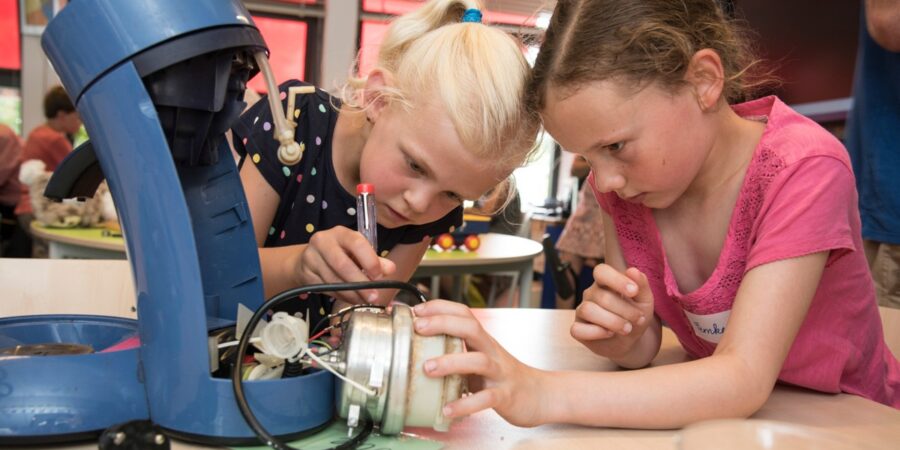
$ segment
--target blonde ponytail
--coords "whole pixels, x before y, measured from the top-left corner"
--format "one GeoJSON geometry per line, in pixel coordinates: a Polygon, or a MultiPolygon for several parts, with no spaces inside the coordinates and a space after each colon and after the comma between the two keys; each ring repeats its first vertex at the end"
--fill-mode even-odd
{"type": "MultiPolygon", "coordinates": [[[[529,69],[518,42],[506,32],[477,22],[460,23],[467,9],[483,9],[477,0],[430,0],[416,10],[394,20],[385,34],[375,67],[391,75],[393,84],[376,95],[409,109],[429,103],[439,103],[447,112],[463,144],[487,163],[513,167],[523,164],[533,148],[538,128],[537,115],[526,112],[522,100],[529,69]]],[[[343,97],[344,103],[353,108],[365,108],[358,100],[366,78],[350,78],[343,97]]]]}
{"type": "Polygon", "coordinates": [[[418,39],[431,31],[450,24],[460,23],[466,9],[482,9],[481,5],[473,0],[435,0],[426,3],[421,7],[406,15],[399,17],[392,22],[390,29],[385,35],[379,50],[377,66],[391,72],[396,72],[408,47],[418,39]]]}

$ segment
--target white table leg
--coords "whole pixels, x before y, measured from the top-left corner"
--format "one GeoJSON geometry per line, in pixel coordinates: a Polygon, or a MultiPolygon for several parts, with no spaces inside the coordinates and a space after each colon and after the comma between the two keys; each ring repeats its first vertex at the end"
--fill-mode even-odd
{"type": "Polygon", "coordinates": [[[539,308],[540,304],[532,305],[531,302],[531,286],[534,272],[532,262],[528,261],[526,265],[522,266],[524,270],[520,271],[519,288],[520,292],[519,299],[519,308],[539,308]]]}

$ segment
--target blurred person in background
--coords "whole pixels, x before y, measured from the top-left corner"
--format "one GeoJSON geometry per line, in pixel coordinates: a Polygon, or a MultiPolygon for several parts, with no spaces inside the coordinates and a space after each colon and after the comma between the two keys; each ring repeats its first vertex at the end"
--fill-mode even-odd
{"type": "MultiPolygon", "coordinates": [[[[35,159],[43,161],[47,170],[53,171],[57,166],[73,149],[72,143],[73,135],[78,132],[82,124],[80,117],[74,105],[66,91],[60,86],[56,86],[47,91],[43,100],[43,106],[46,122],[33,129],[29,134],[22,152],[21,162],[35,159]]],[[[33,215],[31,200],[27,189],[23,187],[15,211],[20,227],[24,230],[29,230],[33,215]]]]}
{"type": "Polygon", "coordinates": [[[860,22],[860,36],[853,86],[853,106],[848,116],[845,143],[851,158],[856,179],[865,251],[875,284],[879,305],[900,308],[900,179],[896,175],[900,167],[900,80],[900,1],[866,0],[863,5],[860,22]]]}
{"type": "Polygon", "coordinates": [[[0,123],[0,256],[17,256],[10,253],[10,248],[13,237],[16,233],[18,226],[14,211],[21,195],[21,186],[18,180],[18,169],[21,161],[22,145],[19,137],[12,129],[0,123]]]}

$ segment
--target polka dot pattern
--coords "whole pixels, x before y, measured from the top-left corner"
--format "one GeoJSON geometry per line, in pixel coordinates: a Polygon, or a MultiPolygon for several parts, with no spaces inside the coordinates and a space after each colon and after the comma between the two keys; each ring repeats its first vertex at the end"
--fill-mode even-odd
{"type": "Polygon", "coordinates": [[[311,204],[315,202],[315,196],[311,194],[308,194],[306,198],[307,203],[309,203],[311,204]]]}
{"type": "MultiPolygon", "coordinates": [[[[278,142],[271,136],[276,126],[266,101],[255,107],[234,126],[235,143],[245,142],[247,156],[269,184],[278,191],[280,199],[276,215],[270,227],[264,227],[265,246],[272,247],[307,243],[316,232],[339,226],[355,229],[357,216],[355,196],[344,191],[332,171],[334,121],[338,114],[327,99],[327,93],[321,92],[316,95],[297,95],[295,108],[289,112],[289,120],[302,123],[294,129],[297,141],[305,155],[296,166],[288,166],[289,173],[277,159],[278,142]],[[312,195],[312,201],[307,202],[308,195],[312,195]]],[[[416,242],[424,235],[440,235],[461,218],[461,212],[457,211],[451,216],[424,227],[409,226],[398,229],[379,229],[378,255],[384,257],[390,255],[390,249],[402,244],[416,242]]],[[[330,299],[321,295],[310,295],[303,301],[289,302],[283,306],[290,312],[309,313],[313,324],[329,312],[330,299]]],[[[291,81],[287,86],[301,84],[291,81]]]]}
{"type": "Polygon", "coordinates": [[[283,174],[287,177],[291,175],[291,171],[289,167],[285,166],[283,166],[282,169],[283,174]]]}

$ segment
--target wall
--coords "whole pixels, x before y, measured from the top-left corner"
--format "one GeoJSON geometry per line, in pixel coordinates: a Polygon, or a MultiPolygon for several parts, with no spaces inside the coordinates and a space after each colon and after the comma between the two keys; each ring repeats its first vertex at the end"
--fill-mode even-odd
{"type": "Polygon", "coordinates": [[[30,34],[22,34],[22,59],[21,82],[22,108],[22,136],[26,137],[31,130],[45,121],[42,104],[43,95],[51,87],[60,83],[59,79],[43,52],[40,45],[40,35],[30,34]]]}
{"type": "MultiPolygon", "coordinates": [[[[358,2],[346,0],[325,0],[325,11],[321,71],[319,81],[322,88],[335,92],[335,86],[341,85],[347,77],[356,55],[357,36],[359,15],[358,2]]],[[[44,93],[51,87],[59,83],[58,77],[46,58],[40,45],[40,35],[33,32],[24,32],[22,38],[22,65],[21,76],[22,110],[22,137],[26,136],[34,128],[44,122],[42,103],[44,93]]],[[[252,8],[253,2],[246,2],[252,8]]]]}

